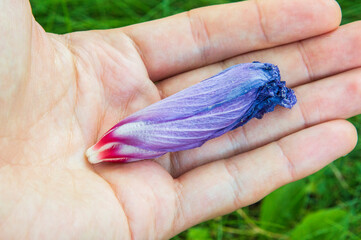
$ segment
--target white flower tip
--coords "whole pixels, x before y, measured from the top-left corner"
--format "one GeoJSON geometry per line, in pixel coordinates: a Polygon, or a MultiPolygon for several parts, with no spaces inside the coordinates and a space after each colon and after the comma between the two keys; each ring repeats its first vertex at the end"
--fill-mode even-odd
{"type": "Polygon", "coordinates": [[[88,161],[92,164],[96,164],[102,162],[102,160],[98,158],[98,152],[93,150],[92,146],[91,148],[90,148],[86,151],[86,155],[88,159],[88,161]]]}

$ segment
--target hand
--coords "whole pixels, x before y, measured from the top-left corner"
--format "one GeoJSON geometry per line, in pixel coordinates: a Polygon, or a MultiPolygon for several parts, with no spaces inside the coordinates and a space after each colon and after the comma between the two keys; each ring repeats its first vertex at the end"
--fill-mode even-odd
{"type": "Polygon", "coordinates": [[[357,137],[354,127],[343,119],[361,113],[361,92],[360,23],[354,23],[338,28],[341,16],[337,3],[332,0],[287,0],[263,0],[244,2],[198,9],[164,19],[114,30],[82,32],[63,35],[48,34],[33,20],[28,0],[0,0],[1,9],[0,24],[0,239],[48,239],[52,238],[79,239],[166,239],[198,223],[256,202],[278,187],[311,174],[337,158],[351,151],[355,144],[357,137]],[[279,108],[261,120],[253,120],[245,126],[211,141],[200,148],[166,155],[153,161],[149,160],[128,164],[108,164],[90,165],[84,155],[86,149],[97,141],[109,128],[130,114],[237,63],[255,61],[276,63],[280,68],[283,79],[297,94],[299,102],[292,110],[279,108]]]}

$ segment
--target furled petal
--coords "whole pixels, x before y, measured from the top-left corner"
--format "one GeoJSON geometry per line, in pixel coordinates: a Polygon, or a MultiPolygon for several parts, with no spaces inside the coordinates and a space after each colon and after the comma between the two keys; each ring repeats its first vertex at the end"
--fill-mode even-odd
{"type": "Polygon", "coordinates": [[[207,141],[243,125],[255,117],[260,119],[265,113],[273,111],[276,104],[290,109],[297,101],[293,91],[285,87],[285,82],[280,81],[280,74],[277,67],[268,63],[253,62],[255,63],[240,64],[227,69],[216,75],[137,112],[120,122],[107,132],[100,141],[87,151],[88,160],[92,163],[98,163],[104,161],[113,161],[128,162],[159,157],[168,152],[172,152],[199,147],[207,141]]]}

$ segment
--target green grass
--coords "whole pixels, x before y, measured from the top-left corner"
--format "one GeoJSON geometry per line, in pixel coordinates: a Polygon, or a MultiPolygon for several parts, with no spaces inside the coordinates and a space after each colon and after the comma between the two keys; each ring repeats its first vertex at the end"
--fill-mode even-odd
{"type": "MultiPolygon", "coordinates": [[[[361,220],[361,144],[358,144],[355,150],[350,154],[344,157],[317,173],[303,180],[288,185],[276,191],[260,202],[231,214],[200,224],[173,238],[176,239],[291,239],[361,239],[361,229],[358,224],[361,220]]],[[[216,0],[127,0],[31,0],[35,17],[48,32],[63,33],[80,30],[113,28],[146,21],[163,17],[198,7],[236,1],[216,0]]],[[[340,0],[339,2],[343,10],[343,24],[361,19],[361,0],[340,0]]],[[[360,135],[361,127],[361,115],[349,120],[357,127],[360,135]]]]}

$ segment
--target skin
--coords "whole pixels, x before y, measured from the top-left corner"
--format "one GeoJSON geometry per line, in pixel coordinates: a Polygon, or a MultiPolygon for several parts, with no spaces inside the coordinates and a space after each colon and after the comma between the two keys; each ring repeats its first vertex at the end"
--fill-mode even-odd
{"type": "Polygon", "coordinates": [[[230,212],[258,201],[278,187],[311,174],[353,149],[357,140],[355,128],[344,119],[361,113],[361,40],[360,21],[340,27],[341,11],[334,0],[260,0],[203,8],[155,21],[113,30],[83,32],[60,35],[45,33],[32,17],[30,5],[27,0],[0,0],[0,136],[0,239],[102,239],[167,239],[198,223],[230,212]],[[158,159],[126,164],[106,164],[90,165],[84,155],[86,149],[92,145],[111,127],[128,115],[208,77],[231,65],[254,60],[277,64],[287,85],[294,88],[299,102],[292,110],[278,108],[261,120],[253,120],[245,126],[211,141],[200,148],[166,155],[158,159]]]}

